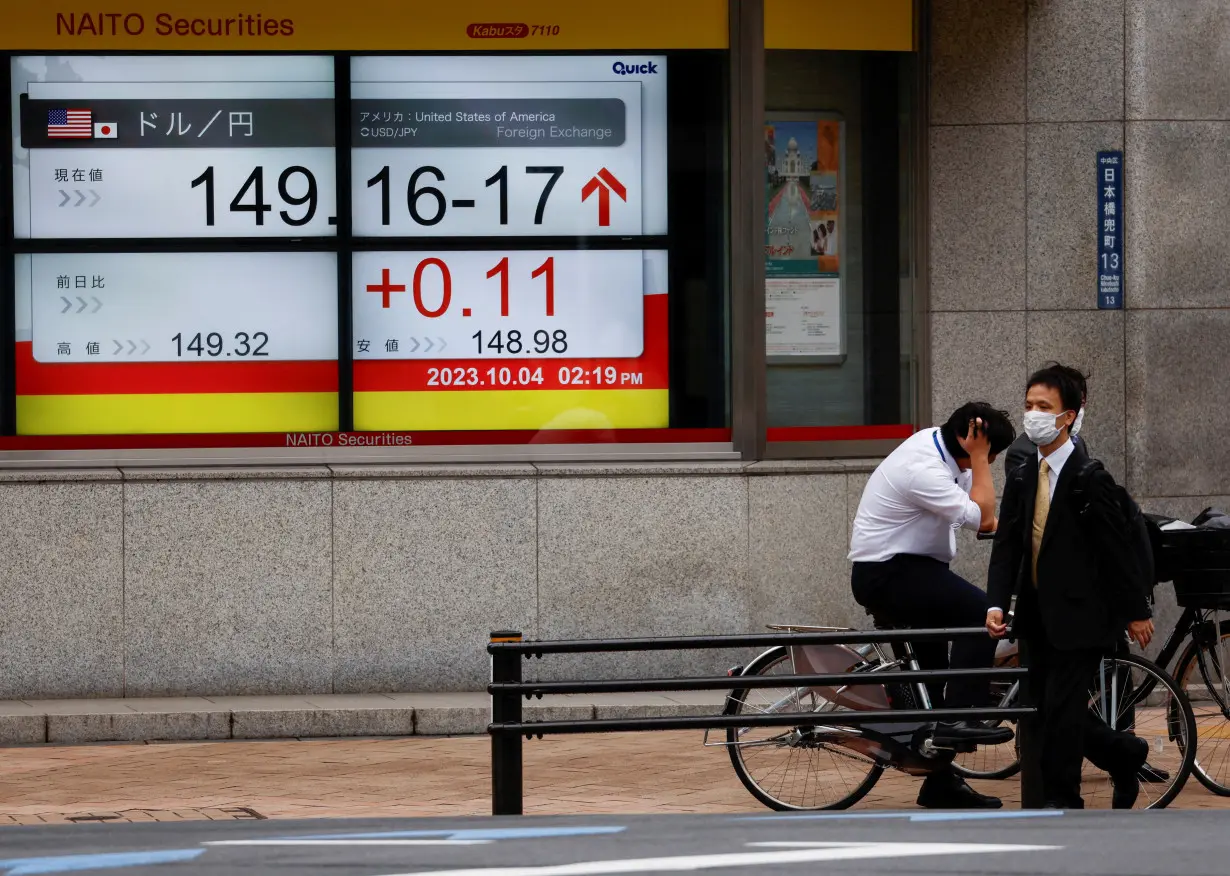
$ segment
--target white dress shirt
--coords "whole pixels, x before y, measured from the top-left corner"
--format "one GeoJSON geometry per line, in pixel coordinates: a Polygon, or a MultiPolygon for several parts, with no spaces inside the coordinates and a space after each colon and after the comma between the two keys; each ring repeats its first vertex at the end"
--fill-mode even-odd
{"type": "MultiPolygon", "coordinates": [[[[1053,499],[1060,475],[1063,467],[1073,453],[1075,446],[1070,437],[1062,446],[1052,452],[1050,456],[1044,457],[1039,449],[1037,456],[1039,465],[1044,458],[1049,466],[1048,472],[1049,492],[1051,499],[1053,499]]],[[[988,611],[1003,611],[1000,606],[991,606],[988,611]]]]}
{"type": "Polygon", "coordinates": [[[973,473],[961,471],[945,446],[938,428],[919,431],[893,451],[873,473],[863,493],[854,522],[848,559],[857,562],[882,562],[898,554],[929,556],[946,564],[956,555],[956,529],[963,527],[975,530],[980,528],[982,515],[978,505],[969,498],[973,473]]]}
{"type": "Polygon", "coordinates": [[[1038,456],[1039,464],[1045,458],[1049,467],[1048,477],[1050,497],[1053,499],[1062,468],[1071,456],[1075,446],[1070,437],[1062,446],[1052,452],[1050,456],[1044,457],[1039,449],[1038,456]]]}

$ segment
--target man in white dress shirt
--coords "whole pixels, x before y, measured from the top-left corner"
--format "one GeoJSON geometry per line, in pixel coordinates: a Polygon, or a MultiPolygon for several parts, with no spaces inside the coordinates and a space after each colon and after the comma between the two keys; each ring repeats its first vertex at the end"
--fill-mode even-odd
{"type": "MultiPolygon", "coordinates": [[[[890,454],[873,473],[863,493],[853,526],[849,559],[853,561],[851,584],[853,595],[881,627],[908,628],[981,627],[985,622],[989,604],[985,593],[949,569],[956,552],[956,530],[963,528],[990,533],[996,529],[996,500],[990,465],[1015,439],[1015,431],[1007,414],[984,402],[971,402],[957,409],[943,426],[919,431],[890,454]]],[[[951,770],[928,775],[918,796],[918,804],[930,808],[1000,808],[1000,800],[977,793],[951,770]]],[[[965,680],[928,688],[934,707],[981,707],[989,704],[989,682],[965,680]]],[[[984,638],[965,638],[952,643],[951,668],[985,668],[992,664],[996,643],[984,638]]],[[[913,648],[923,669],[943,669],[950,665],[947,642],[917,642],[913,648]]],[[[941,722],[936,734],[978,741],[987,731],[964,722],[941,722]]]]}

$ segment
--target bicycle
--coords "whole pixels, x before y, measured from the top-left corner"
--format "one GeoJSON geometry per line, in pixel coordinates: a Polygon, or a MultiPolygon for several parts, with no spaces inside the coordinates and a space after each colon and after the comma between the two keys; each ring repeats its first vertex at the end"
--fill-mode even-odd
{"type": "MultiPolygon", "coordinates": [[[[726,746],[738,778],[757,800],[775,810],[844,810],[864,799],[889,771],[918,776],[949,767],[960,752],[929,743],[928,725],[881,725],[727,729],[725,741],[705,744],[726,746]]],[[[882,644],[779,646],[767,650],[745,665],[730,670],[736,686],[727,697],[724,714],[816,713],[894,708],[933,708],[925,683],[825,687],[737,688],[737,677],[774,674],[865,673],[921,669],[908,642],[894,658],[882,644]]],[[[1186,695],[1171,678],[1151,662],[1128,654],[1105,657],[1090,689],[1090,705],[1107,722],[1151,741],[1151,759],[1169,769],[1164,786],[1141,794],[1137,808],[1164,808],[1178,795],[1193,767],[1197,724],[1186,695]],[[1124,681],[1133,683],[1129,691],[1161,691],[1150,703],[1129,693],[1126,700],[1136,707],[1133,714],[1124,709],[1124,681]]],[[[1084,779],[1086,804],[1109,806],[1113,789],[1107,775],[1088,771],[1084,779]]],[[[792,632],[836,632],[847,628],[787,624],[768,626],[773,630],[792,632]]],[[[1001,692],[1001,704],[1015,698],[1020,685],[1014,683],[1001,692]]]]}

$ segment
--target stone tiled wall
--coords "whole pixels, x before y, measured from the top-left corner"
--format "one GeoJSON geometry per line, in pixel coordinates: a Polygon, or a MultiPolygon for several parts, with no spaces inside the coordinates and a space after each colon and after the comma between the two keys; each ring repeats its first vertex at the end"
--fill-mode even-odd
{"type": "MultiPolygon", "coordinates": [[[[853,514],[871,462],[656,465],[527,465],[165,470],[0,471],[0,698],[346,693],[481,689],[487,681],[486,635],[490,629],[513,627],[540,638],[759,632],[772,621],[864,625],[865,618],[849,597],[846,551],[853,514]]],[[[721,672],[740,655],[695,652],[585,660],[586,671],[628,675],[721,672]]],[[[578,662],[559,659],[533,664],[544,676],[577,670],[578,662]]]]}
{"type": "Polygon", "coordinates": [[[1027,373],[1050,357],[1073,363],[1091,373],[1087,435],[1095,451],[1148,509],[1188,516],[1210,504],[1230,504],[1230,405],[1224,404],[1230,357],[1230,280],[1223,229],[1230,202],[1230,9],[1225,0],[932,0],[930,240],[933,403],[937,418],[973,394],[1017,411],[1027,373]],[[1098,149],[1126,150],[1125,311],[1096,311],[1094,160],[1098,149]]]}
{"type": "MultiPolygon", "coordinates": [[[[755,631],[772,621],[865,624],[848,595],[847,532],[870,466],[863,462],[690,465],[287,468],[267,470],[0,472],[0,698],[350,692],[476,689],[486,681],[485,633],[512,625],[540,637],[755,631]]],[[[1028,371],[1053,357],[1091,372],[1087,435],[1093,448],[1147,508],[1189,517],[1208,504],[1230,505],[1230,406],[1224,403],[1230,347],[1230,284],[1223,228],[1230,198],[1230,6],[1221,0],[931,0],[930,207],[931,399],[937,417],[971,396],[1017,410],[1028,371]],[[1094,156],[1107,147],[1126,149],[1126,310],[1096,310],[1094,156]]],[[[726,658],[698,653],[590,660],[588,666],[619,674],[714,671],[726,658]]],[[[972,580],[984,581],[988,546],[963,537],[956,568],[972,580]]]]}

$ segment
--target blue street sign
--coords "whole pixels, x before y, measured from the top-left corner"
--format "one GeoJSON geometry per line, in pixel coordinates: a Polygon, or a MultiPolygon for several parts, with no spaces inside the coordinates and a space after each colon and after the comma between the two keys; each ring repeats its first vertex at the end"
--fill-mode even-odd
{"type": "Polygon", "coordinates": [[[1123,309],[1123,239],[1124,225],[1123,202],[1123,185],[1124,163],[1122,151],[1098,151],[1097,156],[1097,261],[1098,283],[1097,301],[1099,309],[1123,309]]]}

